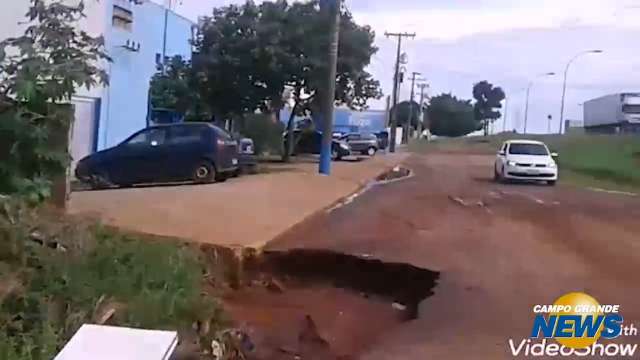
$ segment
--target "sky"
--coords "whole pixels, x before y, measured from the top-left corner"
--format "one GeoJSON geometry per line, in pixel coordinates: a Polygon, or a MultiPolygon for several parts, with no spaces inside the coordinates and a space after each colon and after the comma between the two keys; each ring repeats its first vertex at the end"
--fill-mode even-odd
{"type": "MultiPolygon", "coordinates": [[[[434,96],[446,92],[470,100],[473,84],[485,80],[503,88],[508,96],[507,120],[495,122],[496,131],[516,129],[521,132],[524,128],[526,88],[532,82],[529,100],[528,131],[541,133],[558,130],[562,94],[563,74],[568,61],[578,53],[588,50],[602,50],[603,54],[587,54],[576,59],[569,69],[564,119],[582,120],[582,103],[598,96],[619,92],[640,92],[640,0],[372,0],[344,0],[360,25],[368,24],[375,30],[378,53],[373,57],[369,70],[381,82],[385,95],[391,95],[395,53],[395,40],[385,38],[384,32],[416,32],[416,38],[404,40],[403,50],[408,56],[407,72],[420,72],[429,85],[429,95],[434,96]],[[553,71],[555,76],[539,76],[553,71]],[[547,115],[553,116],[550,125],[547,115]]],[[[175,0],[177,12],[195,20],[198,16],[210,14],[213,7],[242,2],[237,0],[175,0]]],[[[410,97],[410,83],[404,82],[399,99],[406,100],[410,97]]],[[[371,108],[384,109],[383,99],[369,103],[371,108]]]]}

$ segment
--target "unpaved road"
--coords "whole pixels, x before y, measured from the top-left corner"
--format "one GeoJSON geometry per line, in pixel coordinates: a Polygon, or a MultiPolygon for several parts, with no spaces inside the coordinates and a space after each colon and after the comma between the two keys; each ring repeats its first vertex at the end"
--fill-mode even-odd
{"type": "MultiPolygon", "coordinates": [[[[350,254],[364,254],[387,261],[403,262],[442,273],[434,295],[421,302],[418,319],[390,329],[359,357],[366,359],[484,359],[511,358],[507,339],[521,340],[528,337],[533,322],[532,305],[551,304],[560,296],[571,291],[585,291],[605,304],[620,304],[627,323],[640,324],[640,287],[637,282],[640,266],[640,199],[561,186],[553,188],[540,185],[500,185],[490,182],[492,157],[460,154],[413,155],[404,163],[416,173],[412,178],[374,188],[351,203],[330,213],[316,216],[295,227],[269,244],[270,249],[315,248],[327,249],[350,254]],[[467,206],[451,199],[460,198],[467,206]]],[[[630,343],[640,343],[640,337],[629,338],[630,343]]]]}

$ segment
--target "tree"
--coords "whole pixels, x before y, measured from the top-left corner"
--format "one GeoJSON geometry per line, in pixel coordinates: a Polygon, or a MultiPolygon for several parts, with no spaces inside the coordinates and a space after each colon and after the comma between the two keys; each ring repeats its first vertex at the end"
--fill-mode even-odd
{"type": "Polygon", "coordinates": [[[185,60],[180,56],[175,56],[165,65],[165,69],[160,71],[153,76],[150,83],[150,95],[152,107],[156,109],[171,109],[184,115],[187,121],[192,120],[199,121],[211,119],[212,114],[210,108],[202,99],[198,91],[194,91],[199,85],[190,62],[185,60]]]}
{"type": "MultiPolygon", "coordinates": [[[[288,127],[292,132],[294,115],[314,113],[317,107],[316,94],[322,87],[322,74],[329,39],[317,1],[289,3],[285,0],[279,0],[274,2],[267,1],[258,6],[251,2],[214,9],[213,16],[204,19],[199,36],[195,43],[198,55],[193,61],[197,76],[202,79],[201,94],[217,115],[224,117],[252,112],[258,109],[267,112],[279,113],[287,100],[282,97],[288,90],[293,106],[288,127]]],[[[348,10],[342,10],[340,41],[335,101],[337,105],[345,105],[355,109],[365,108],[368,99],[381,97],[379,83],[365,70],[377,48],[373,45],[375,36],[370,27],[357,25],[348,10]]],[[[285,151],[285,158],[291,152],[285,151]]]]}
{"type": "Polygon", "coordinates": [[[82,0],[74,6],[63,0],[32,0],[27,15],[27,28],[22,36],[6,39],[0,42],[0,192],[16,192],[27,191],[39,198],[47,194],[52,178],[64,174],[69,158],[67,151],[67,132],[73,118],[72,111],[62,111],[63,106],[52,104],[68,102],[79,86],[91,87],[108,82],[107,75],[100,65],[110,60],[105,51],[102,37],[95,38],[78,29],[78,22],[84,15],[84,4],[82,0]]]}
{"type": "Polygon", "coordinates": [[[484,131],[485,136],[488,135],[490,124],[501,117],[501,113],[494,109],[502,109],[502,104],[501,103],[505,98],[505,92],[499,87],[495,87],[487,81],[482,81],[474,85],[473,90],[473,96],[476,101],[474,105],[474,112],[476,120],[480,122],[484,131]]]}
{"type": "Polygon", "coordinates": [[[476,120],[474,116],[474,110],[470,100],[463,100],[449,94],[442,94],[432,98],[427,110],[430,126],[430,130],[433,135],[452,137],[464,136],[481,128],[476,120]]]}
{"type": "Polygon", "coordinates": [[[413,129],[417,129],[420,123],[422,110],[420,106],[417,102],[404,101],[397,104],[391,111],[395,111],[397,122],[397,126],[404,127],[411,116],[410,123],[413,129]]]}

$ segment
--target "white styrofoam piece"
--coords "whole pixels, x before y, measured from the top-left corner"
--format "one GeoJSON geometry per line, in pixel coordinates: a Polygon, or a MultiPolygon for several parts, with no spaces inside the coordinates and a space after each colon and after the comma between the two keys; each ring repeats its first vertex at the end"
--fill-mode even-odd
{"type": "Polygon", "coordinates": [[[169,331],[147,330],[116,327],[84,324],[53,360],[168,360],[175,350],[178,340],[177,332],[169,331]]]}

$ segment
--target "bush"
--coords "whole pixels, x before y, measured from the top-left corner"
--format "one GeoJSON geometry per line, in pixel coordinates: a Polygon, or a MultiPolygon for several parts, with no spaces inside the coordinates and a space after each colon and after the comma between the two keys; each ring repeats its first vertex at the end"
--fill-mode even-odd
{"type": "Polygon", "coordinates": [[[170,242],[148,241],[117,233],[96,225],[65,221],[26,207],[12,200],[4,199],[0,204],[0,339],[0,359],[51,359],[83,323],[96,323],[102,318],[112,325],[161,329],[188,330],[197,320],[212,319],[215,326],[224,322],[217,304],[203,295],[201,283],[204,269],[195,253],[189,249],[170,242]],[[110,317],[105,315],[110,310],[114,312],[110,317]]]}
{"type": "Polygon", "coordinates": [[[249,114],[240,119],[235,122],[236,130],[244,136],[252,139],[254,143],[256,154],[260,155],[266,153],[276,155],[282,154],[283,146],[283,135],[285,128],[283,123],[266,114],[249,114]]]}

